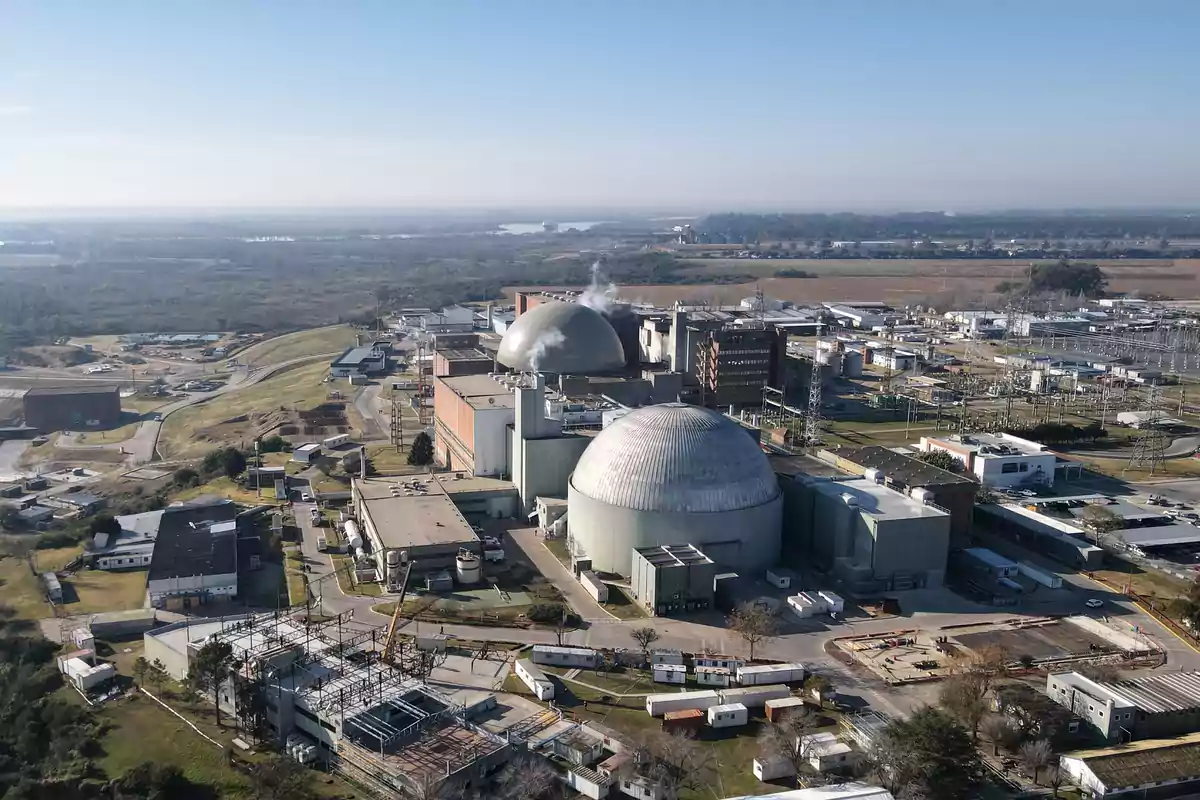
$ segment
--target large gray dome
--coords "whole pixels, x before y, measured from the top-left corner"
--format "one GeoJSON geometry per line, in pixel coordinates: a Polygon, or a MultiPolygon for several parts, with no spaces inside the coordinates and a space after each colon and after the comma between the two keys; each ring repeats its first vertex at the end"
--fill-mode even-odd
{"type": "Polygon", "coordinates": [[[625,365],[625,358],[622,345],[615,330],[603,316],[592,308],[576,303],[549,301],[541,303],[517,318],[509,327],[503,337],[497,356],[499,362],[514,369],[565,374],[589,374],[616,371],[625,365]]]}
{"type": "Polygon", "coordinates": [[[716,513],[760,506],[773,500],[781,494],[777,478],[766,456],[745,430],[721,414],[701,407],[675,403],[637,409],[621,418],[600,433],[582,454],[570,481],[574,490],[606,504],[641,511],[700,513],[716,513]]]}

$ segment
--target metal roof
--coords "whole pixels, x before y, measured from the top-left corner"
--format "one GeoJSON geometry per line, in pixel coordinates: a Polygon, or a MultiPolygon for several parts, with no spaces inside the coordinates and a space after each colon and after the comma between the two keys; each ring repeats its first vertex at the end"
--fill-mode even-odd
{"type": "Polygon", "coordinates": [[[1200,709],[1200,674],[1192,673],[1165,673],[1148,675],[1132,679],[1102,683],[1103,687],[1116,693],[1135,704],[1137,708],[1147,713],[1155,714],[1200,709]]]}
{"type": "Polygon", "coordinates": [[[499,362],[514,369],[566,374],[585,374],[611,372],[622,368],[625,363],[624,350],[615,330],[599,312],[582,304],[548,300],[517,317],[504,334],[497,356],[499,362]]]}
{"type": "Polygon", "coordinates": [[[728,418],[712,410],[676,403],[636,409],[605,428],[582,454],[570,481],[577,492],[611,505],[643,511],[695,513],[716,513],[759,506],[778,498],[780,491],[776,476],[765,454],[747,432],[728,418]]]}

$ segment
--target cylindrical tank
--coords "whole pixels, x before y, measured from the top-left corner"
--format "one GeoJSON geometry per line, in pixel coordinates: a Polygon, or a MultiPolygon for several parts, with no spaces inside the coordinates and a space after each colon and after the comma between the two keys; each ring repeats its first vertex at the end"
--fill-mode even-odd
{"type": "Polygon", "coordinates": [[[469,585],[478,583],[482,577],[482,565],[480,559],[472,552],[465,550],[460,550],[455,562],[457,579],[459,583],[469,585]]]}
{"type": "Polygon", "coordinates": [[[861,378],[863,374],[863,358],[861,352],[851,351],[847,351],[842,354],[842,372],[845,377],[850,378],[861,378]]]}
{"type": "Polygon", "coordinates": [[[357,549],[362,547],[363,541],[358,525],[354,520],[347,520],[345,524],[345,530],[348,545],[353,549],[357,549]]]}
{"type": "Polygon", "coordinates": [[[386,552],[385,560],[388,567],[398,567],[400,564],[400,551],[393,549],[386,552]]]}
{"type": "Polygon", "coordinates": [[[366,552],[364,548],[359,547],[354,548],[354,553],[356,560],[361,560],[366,556],[366,552]]]}
{"type": "Polygon", "coordinates": [[[1030,374],[1030,390],[1035,393],[1043,391],[1046,387],[1045,374],[1042,370],[1032,370],[1030,374]]]}

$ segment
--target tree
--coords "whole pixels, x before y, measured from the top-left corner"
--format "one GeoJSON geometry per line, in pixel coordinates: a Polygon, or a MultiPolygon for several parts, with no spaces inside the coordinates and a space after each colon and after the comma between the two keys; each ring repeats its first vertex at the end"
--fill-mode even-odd
{"type": "Polygon", "coordinates": [[[820,701],[824,699],[825,695],[831,692],[833,688],[832,682],[825,676],[818,673],[811,673],[805,680],[803,686],[804,690],[809,693],[816,699],[820,701]]]}
{"type": "Polygon", "coordinates": [[[1036,740],[1027,742],[1021,746],[1019,751],[1022,762],[1032,773],[1034,784],[1038,784],[1040,770],[1051,764],[1053,760],[1053,751],[1049,742],[1045,740],[1036,740]]]}
{"type": "Polygon", "coordinates": [[[557,772],[545,758],[526,752],[511,759],[496,778],[494,788],[485,796],[499,800],[548,800],[564,797],[563,784],[559,779],[557,772]]]}
{"type": "Polygon", "coordinates": [[[226,641],[214,638],[206,642],[197,653],[189,674],[189,683],[199,692],[211,695],[216,711],[216,724],[220,727],[221,715],[219,697],[221,688],[233,669],[234,661],[232,646],[226,641]]]}
{"type": "Polygon", "coordinates": [[[143,684],[150,670],[150,663],[143,657],[139,656],[135,661],[133,665],[133,672],[139,686],[143,684]]]}
{"type": "Polygon", "coordinates": [[[730,614],[728,621],[729,627],[740,635],[749,647],[749,660],[753,661],[755,656],[755,649],[759,642],[775,634],[778,627],[778,618],[764,606],[751,603],[745,603],[730,614]]]}
{"type": "Polygon", "coordinates": [[[1001,745],[1009,750],[1009,745],[1015,737],[1018,741],[1022,732],[1016,722],[1006,715],[1001,714],[989,715],[982,721],[981,728],[985,736],[991,741],[993,749],[993,756],[997,756],[1001,745]]]}
{"type": "Polygon", "coordinates": [[[131,768],[110,784],[114,798],[137,798],[137,800],[168,800],[197,796],[197,790],[201,787],[191,783],[184,775],[181,769],[175,765],[144,761],[131,768]]]}
{"type": "Polygon", "coordinates": [[[161,689],[161,686],[169,679],[169,675],[164,664],[161,660],[156,658],[151,663],[147,672],[148,679],[155,685],[156,689],[161,689]]]}
{"type": "Polygon", "coordinates": [[[224,474],[231,479],[236,477],[241,474],[246,470],[247,464],[246,458],[241,451],[235,448],[227,448],[222,451],[221,463],[224,474]]]}
{"type": "Polygon", "coordinates": [[[1084,525],[1097,534],[1108,533],[1122,529],[1125,523],[1122,517],[1102,505],[1090,504],[1080,512],[1080,518],[1084,525]]]}
{"type": "Polygon", "coordinates": [[[807,785],[811,786],[816,779],[809,766],[810,752],[803,738],[820,728],[820,723],[816,716],[806,709],[799,709],[764,727],[759,736],[759,744],[763,753],[772,758],[785,761],[792,767],[797,788],[807,785]]]}
{"type": "Polygon", "coordinates": [[[662,800],[677,800],[682,793],[697,792],[711,785],[712,765],[709,748],[680,733],[668,733],[657,730],[649,730],[643,734],[633,747],[633,757],[634,769],[639,776],[649,779],[658,789],[662,800]]]}
{"type": "Polygon", "coordinates": [[[951,666],[951,673],[944,682],[940,694],[941,706],[969,730],[973,738],[977,737],[979,724],[988,712],[988,698],[995,680],[1004,674],[1008,655],[1000,647],[984,647],[968,656],[957,659],[951,666]]]}
{"type": "Polygon", "coordinates": [[[922,707],[907,719],[892,721],[881,733],[873,753],[869,754],[877,777],[894,795],[932,800],[957,800],[968,797],[976,797],[983,782],[983,766],[967,731],[945,712],[935,707],[922,707]]]}
{"type": "Polygon", "coordinates": [[[284,452],[290,449],[290,442],[279,435],[273,435],[259,440],[259,453],[269,453],[284,452]]]}
{"type": "Polygon", "coordinates": [[[296,761],[279,755],[273,755],[255,765],[251,774],[251,779],[256,791],[256,797],[266,800],[307,800],[316,796],[308,770],[296,761]]]}
{"type": "Polygon", "coordinates": [[[1047,785],[1052,789],[1053,793],[1052,797],[1058,798],[1060,789],[1066,781],[1066,775],[1058,763],[1052,763],[1047,773],[1047,785]]]}
{"type": "Polygon", "coordinates": [[[642,654],[642,664],[648,664],[650,658],[649,654],[651,646],[660,639],[660,635],[656,629],[652,627],[647,626],[634,629],[629,633],[638,646],[642,654]]]}
{"type": "Polygon", "coordinates": [[[97,534],[102,533],[106,533],[112,536],[119,536],[122,530],[120,523],[111,515],[107,514],[100,514],[90,520],[88,524],[88,528],[89,534],[93,537],[97,534]]]}
{"type": "Polygon", "coordinates": [[[408,457],[408,464],[416,466],[424,466],[434,463],[434,454],[433,443],[430,437],[426,432],[422,431],[414,437],[408,457]]]}
{"type": "Polygon", "coordinates": [[[962,471],[963,463],[946,450],[931,450],[921,453],[918,457],[919,460],[925,463],[947,471],[957,473],[962,471]]]}
{"type": "Polygon", "coordinates": [[[190,487],[198,485],[201,481],[199,473],[193,469],[186,466],[175,471],[173,478],[173,482],[180,487],[190,487]]]}

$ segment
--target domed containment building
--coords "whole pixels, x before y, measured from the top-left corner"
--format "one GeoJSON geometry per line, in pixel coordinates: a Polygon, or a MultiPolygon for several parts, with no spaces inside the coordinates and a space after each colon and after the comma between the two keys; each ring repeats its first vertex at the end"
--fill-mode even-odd
{"type": "Polygon", "coordinates": [[[758,444],[740,426],[715,411],[683,404],[664,404],[635,410],[610,425],[585,449],[568,484],[568,528],[576,556],[591,558],[593,570],[630,575],[633,548],[693,544],[721,567],[754,571],[775,565],[780,552],[782,499],[776,475],[758,444]]]}
{"type": "Polygon", "coordinates": [[[499,362],[515,370],[574,375],[589,375],[616,371],[625,367],[625,355],[620,339],[611,324],[596,310],[578,303],[550,301],[541,303],[518,317],[504,334],[497,356],[499,362]]]}

